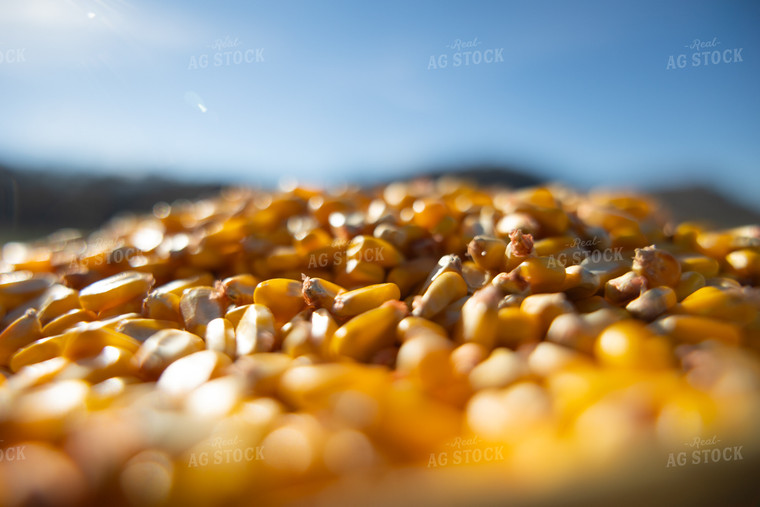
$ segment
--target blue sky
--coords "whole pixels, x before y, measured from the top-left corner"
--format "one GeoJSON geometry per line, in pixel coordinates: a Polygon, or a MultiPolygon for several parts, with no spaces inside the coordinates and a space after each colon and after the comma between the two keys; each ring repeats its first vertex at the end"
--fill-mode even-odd
{"type": "Polygon", "coordinates": [[[586,2],[294,1],[4,0],[0,5],[0,162],[126,174],[154,172],[187,179],[272,183],[282,176],[325,182],[400,175],[424,168],[470,163],[514,164],[575,185],[666,185],[707,181],[751,204],[760,185],[760,2],[586,2]],[[482,56],[490,48],[497,61],[454,66],[457,40],[482,56]],[[693,53],[708,50],[708,65],[694,66],[693,53]],[[668,68],[669,57],[684,54],[685,68],[668,68]],[[446,68],[430,68],[431,56],[437,63],[445,53],[446,68]],[[696,39],[716,47],[690,48],[696,39]],[[720,51],[720,64],[710,61],[712,51],[720,51]]]}

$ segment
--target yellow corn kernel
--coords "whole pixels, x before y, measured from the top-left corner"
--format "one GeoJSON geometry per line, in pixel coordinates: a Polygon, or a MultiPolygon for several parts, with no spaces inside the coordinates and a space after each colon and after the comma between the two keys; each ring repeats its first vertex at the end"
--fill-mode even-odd
{"type": "Polygon", "coordinates": [[[579,264],[598,276],[600,280],[600,286],[604,286],[608,281],[621,276],[630,271],[631,261],[619,260],[605,261],[603,257],[597,258],[594,256],[588,256],[579,264]]]}
{"type": "Polygon", "coordinates": [[[705,317],[682,315],[672,315],[656,321],[652,326],[659,332],[669,335],[680,342],[694,344],[707,340],[716,340],[731,345],[738,346],[742,340],[741,329],[736,324],[705,317]]]}
{"type": "Polygon", "coordinates": [[[500,239],[480,235],[482,236],[475,236],[468,245],[468,253],[475,263],[480,267],[486,270],[495,271],[502,271],[505,266],[505,255],[507,243],[500,239]]]}
{"type": "Polygon", "coordinates": [[[635,317],[642,320],[649,321],[653,320],[660,315],[671,308],[676,304],[677,300],[675,292],[669,287],[662,286],[651,289],[644,292],[637,298],[626,305],[626,310],[635,317]]]}
{"type": "Polygon", "coordinates": [[[704,231],[704,225],[696,222],[684,222],[677,225],[673,235],[673,242],[677,245],[683,248],[692,250],[696,248],[696,239],[698,234],[704,231]]]}
{"type": "Polygon", "coordinates": [[[481,345],[473,342],[469,342],[458,346],[451,352],[450,359],[454,375],[460,378],[467,377],[475,367],[488,357],[490,351],[481,345]]]}
{"type": "Polygon", "coordinates": [[[108,320],[114,318],[118,318],[124,315],[133,314],[139,314],[142,310],[143,297],[138,297],[118,305],[96,313],[99,320],[108,320]]]}
{"type": "Polygon", "coordinates": [[[83,380],[91,384],[95,384],[112,377],[127,376],[133,374],[133,367],[132,362],[133,354],[122,348],[110,346],[106,346],[98,354],[91,357],[82,358],[68,364],[55,376],[55,380],[63,380],[76,379],[83,380]]]}
{"type": "Polygon", "coordinates": [[[644,247],[651,242],[651,241],[638,225],[635,227],[629,227],[625,226],[612,229],[609,234],[611,242],[611,247],[617,249],[632,249],[644,247]]]}
{"type": "Polygon", "coordinates": [[[452,271],[443,273],[434,279],[427,290],[417,302],[412,313],[417,317],[422,317],[428,319],[432,318],[438,314],[447,306],[453,302],[467,295],[468,291],[467,285],[463,277],[459,273],[452,271]]]}
{"type": "Polygon", "coordinates": [[[378,308],[374,308],[358,315],[336,330],[330,342],[330,352],[333,357],[346,356],[361,361],[367,361],[375,353],[384,348],[391,346],[396,341],[395,329],[398,324],[407,314],[407,306],[398,301],[387,301],[378,308]]]}
{"type": "Polygon", "coordinates": [[[752,322],[758,313],[757,308],[732,289],[721,289],[716,287],[706,286],[696,291],[684,299],[680,304],[680,310],[688,314],[714,318],[731,321],[741,324],[752,322]]]}
{"type": "Polygon", "coordinates": [[[387,241],[371,236],[362,235],[353,238],[348,244],[346,251],[347,258],[359,261],[377,264],[385,268],[395,267],[404,261],[404,256],[399,252],[397,248],[387,241]]]}
{"type": "Polygon", "coordinates": [[[422,257],[403,262],[389,271],[387,278],[387,282],[396,284],[399,288],[402,297],[406,297],[411,293],[421,284],[422,284],[430,272],[436,264],[435,258],[429,257],[422,257]]]}
{"type": "Polygon", "coordinates": [[[668,343],[663,338],[655,335],[647,329],[646,325],[636,320],[628,319],[613,324],[604,330],[599,336],[594,347],[595,356],[603,365],[615,368],[659,368],[668,366],[671,360],[668,343]]]}
{"type": "Polygon", "coordinates": [[[614,304],[621,304],[626,303],[640,296],[642,292],[646,289],[647,283],[646,279],[633,271],[629,271],[628,273],[610,280],[605,285],[605,298],[610,302],[614,304]]]}
{"type": "Polygon", "coordinates": [[[296,236],[294,243],[294,245],[299,254],[304,257],[311,255],[316,251],[322,248],[329,247],[331,244],[333,239],[328,232],[321,228],[315,228],[308,232],[296,236]]]}
{"type": "Polygon", "coordinates": [[[259,304],[254,304],[249,306],[237,325],[235,330],[235,334],[237,346],[237,355],[245,355],[260,352],[270,352],[275,346],[276,333],[275,332],[275,322],[273,314],[266,306],[259,304]]]}
{"type": "Polygon", "coordinates": [[[483,361],[473,368],[469,375],[469,382],[473,390],[477,391],[485,389],[506,387],[527,375],[528,370],[524,360],[518,354],[507,348],[500,347],[493,350],[488,358],[483,361]]]}
{"type": "Polygon", "coordinates": [[[735,279],[728,276],[721,276],[709,278],[705,279],[705,285],[709,287],[715,287],[721,289],[742,289],[742,284],[735,279]]]}
{"type": "Polygon", "coordinates": [[[481,288],[487,283],[489,282],[491,276],[489,272],[480,267],[475,263],[471,261],[467,261],[462,264],[462,275],[466,282],[469,292],[472,293],[481,288]]]}
{"type": "Polygon", "coordinates": [[[498,289],[490,284],[475,293],[463,304],[461,311],[461,318],[456,325],[455,333],[458,343],[473,342],[478,343],[490,350],[495,346],[497,337],[498,305],[502,295],[498,289]]]}
{"type": "Polygon", "coordinates": [[[527,358],[527,365],[530,372],[534,375],[544,378],[548,378],[564,370],[572,368],[591,366],[591,361],[585,356],[570,348],[546,341],[538,344],[530,353],[527,358]]]}
{"type": "Polygon", "coordinates": [[[678,256],[678,258],[683,272],[691,271],[699,273],[705,278],[709,278],[717,276],[720,270],[720,266],[717,260],[713,258],[701,255],[690,254],[678,256]]]}
{"type": "Polygon", "coordinates": [[[513,231],[519,229],[522,233],[534,235],[538,232],[540,226],[537,221],[528,214],[524,213],[510,213],[503,216],[496,225],[496,231],[499,235],[508,236],[513,231]]]}
{"type": "Polygon", "coordinates": [[[266,306],[271,312],[275,320],[279,323],[284,323],[288,321],[305,308],[306,304],[301,291],[302,286],[300,282],[293,280],[282,278],[276,278],[263,281],[256,287],[254,294],[254,303],[260,305],[266,306]]]}
{"type": "Polygon", "coordinates": [[[532,293],[538,293],[553,292],[561,290],[563,286],[565,278],[565,268],[552,257],[535,257],[524,260],[517,268],[522,278],[528,282],[532,293]]]}
{"type": "Polygon", "coordinates": [[[678,301],[681,301],[697,290],[705,286],[706,282],[705,278],[701,273],[694,271],[687,271],[682,273],[681,278],[675,289],[676,296],[678,301]]]}
{"type": "Polygon", "coordinates": [[[227,354],[229,357],[234,359],[237,355],[237,344],[234,324],[225,318],[218,318],[210,321],[206,328],[205,339],[207,349],[227,354]]]}
{"type": "Polygon", "coordinates": [[[0,305],[8,310],[12,309],[26,302],[43,293],[46,289],[52,285],[51,278],[44,276],[34,276],[29,272],[25,272],[21,271],[10,275],[0,274],[0,305]]]}
{"type": "Polygon", "coordinates": [[[97,355],[101,352],[104,347],[110,346],[122,348],[134,354],[140,347],[140,342],[129,336],[104,326],[100,323],[84,324],[66,334],[70,335],[63,352],[63,356],[72,360],[76,360],[97,355]]]}
{"type": "Polygon", "coordinates": [[[421,382],[423,388],[430,389],[447,383],[452,378],[452,367],[450,359],[451,352],[454,347],[452,342],[444,337],[431,333],[413,337],[402,344],[399,350],[396,362],[396,371],[411,376],[421,382]]]}
{"type": "Polygon", "coordinates": [[[675,287],[680,280],[681,272],[681,266],[677,259],[670,253],[662,249],[656,248],[652,245],[644,248],[637,248],[633,259],[632,270],[638,275],[644,277],[647,281],[648,287],[666,286],[675,287]]]}
{"type": "Polygon", "coordinates": [[[116,331],[127,335],[142,343],[146,340],[153,334],[158,331],[164,329],[179,329],[178,323],[172,321],[153,319],[147,319],[137,318],[135,319],[128,319],[121,322],[115,328],[116,331]]]}
{"type": "Polygon", "coordinates": [[[369,284],[377,284],[382,283],[385,279],[385,271],[383,267],[377,264],[361,261],[354,259],[348,259],[336,273],[335,281],[338,285],[350,288],[354,288],[369,284]]]}
{"type": "Polygon", "coordinates": [[[179,322],[183,322],[180,313],[180,308],[181,296],[171,292],[162,292],[158,290],[152,290],[144,299],[142,305],[142,313],[148,318],[160,320],[167,320],[179,322]]]}
{"type": "Polygon", "coordinates": [[[621,320],[630,318],[628,312],[621,308],[617,307],[610,307],[608,308],[601,308],[591,312],[580,315],[580,317],[590,328],[592,334],[595,338],[604,329],[610,325],[621,320]]]}
{"type": "Polygon", "coordinates": [[[414,212],[413,219],[413,223],[430,231],[437,226],[441,220],[443,220],[449,212],[445,205],[438,201],[433,199],[417,199],[412,206],[414,212]]]}
{"type": "Polygon", "coordinates": [[[525,205],[519,205],[514,210],[518,212],[526,212],[538,222],[543,235],[548,236],[554,236],[563,235],[567,230],[570,222],[567,214],[561,209],[554,207],[549,207],[525,205]]]}
{"type": "Polygon", "coordinates": [[[530,287],[527,281],[522,276],[519,270],[516,269],[508,273],[504,272],[498,274],[491,280],[490,284],[499,289],[502,294],[509,295],[521,296],[523,297],[530,294],[530,287]]]}
{"type": "Polygon", "coordinates": [[[497,345],[515,349],[521,344],[537,342],[541,339],[539,319],[536,316],[523,312],[517,307],[500,308],[498,312],[497,341],[497,345]]]}
{"type": "Polygon", "coordinates": [[[452,332],[456,324],[460,321],[462,308],[470,296],[468,295],[457,300],[448,305],[434,320],[438,324],[448,331],[452,332]]]}
{"type": "Polygon", "coordinates": [[[191,332],[202,337],[205,333],[206,327],[211,320],[224,316],[224,308],[221,295],[213,287],[193,287],[185,291],[180,300],[180,310],[186,329],[191,332]]]}
{"type": "Polygon", "coordinates": [[[17,373],[22,367],[52,359],[61,355],[69,338],[69,335],[58,335],[49,337],[42,338],[17,351],[10,360],[10,370],[17,373]]]}
{"type": "Polygon", "coordinates": [[[553,320],[558,316],[565,313],[570,313],[574,311],[572,305],[567,299],[563,292],[553,294],[543,294],[531,295],[525,298],[519,307],[521,311],[533,317],[537,320],[539,329],[539,336],[544,336],[553,320]]]}
{"type": "Polygon", "coordinates": [[[322,355],[325,356],[329,354],[329,344],[333,335],[338,328],[336,321],[327,309],[323,308],[314,311],[311,316],[311,334],[312,340],[322,355]]]}
{"type": "Polygon", "coordinates": [[[565,276],[561,290],[572,300],[584,299],[592,296],[598,292],[600,287],[600,281],[597,275],[584,267],[579,265],[565,267],[565,276]]]}
{"type": "Polygon", "coordinates": [[[36,361],[20,366],[16,373],[8,379],[7,386],[12,389],[22,390],[41,385],[47,383],[54,378],[70,364],[70,361],[62,357],[53,357],[48,359],[40,361],[36,361]]]}
{"type": "Polygon", "coordinates": [[[245,384],[237,377],[228,375],[213,379],[203,384],[188,395],[185,401],[185,410],[193,416],[203,418],[221,418],[227,416],[239,407],[243,399],[245,384]]]}
{"type": "Polygon", "coordinates": [[[425,318],[414,316],[408,316],[401,320],[397,327],[397,335],[402,343],[407,341],[415,337],[427,334],[435,334],[444,338],[448,338],[448,334],[444,328],[438,324],[425,318]]]}
{"type": "Polygon", "coordinates": [[[320,353],[320,347],[313,339],[311,333],[311,322],[307,320],[296,320],[286,331],[284,326],[283,328],[282,352],[294,357],[311,355],[320,353]]]}
{"type": "Polygon", "coordinates": [[[40,322],[43,327],[48,323],[58,317],[72,310],[80,309],[79,296],[78,292],[72,289],[62,285],[53,285],[43,293],[39,309],[38,315],[40,322]]]}
{"type": "Polygon", "coordinates": [[[357,315],[379,306],[387,301],[400,299],[400,292],[397,286],[391,283],[378,284],[370,285],[342,293],[335,297],[332,311],[336,316],[343,317],[347,317],[357,315]]]}
{"type": "Polygon", "coordinates": [[[424,294],[435,279],[443,273],[453,271],[461,274],[462,268],[462,263],[460,258],[457,255],[451,254],[449,255],[445,255],[441,257],[435,267],[430,272],[427,278],[418,291],[417,294],[424,294]]]}
{"type": "Polygon", "coordinates": [[[565,235],[561,236],[554,236],[535,241],[533,245],[537,256],[542,257],[552,256],[556,257],[560,252],[577,244],[579,240],[572,236],[565,235]]]}
{"type": "Polygon", "coordinates": [[[178,359],[169,365],[161,374],[157,383],[158,388],[171,396],[184,396],[211,379],[219,376],[232,362],[229,356],[222,352],[211,350],[201,350],[187,355],[178,359]]]}
{"type": "Polygon", "coordinates": [[[214,279],[212,275],[208,273],[201,273],[185,278],[178,279],[157,287],[153,290],[160,294],[165,294],[169,293],[179,297],[181,297],[185,290],[196,287],[213,285],[214,279]]]}
{"type": "Polygon", "coordinates": [[[32,438],[42,440],[56,440],[61,438],[69,425],[74,421],[84,416],[89,387],[87,383],[79,380],[64,380],[43,385],[26,392],[16,402],[10,420],[23,429],[25,435],[32,438]]]}
{"type": "Polygon", "coordinates": [[[21,316],[0,333],[0,366],[7,366],[16,351],[34,342],[42,337],[42,331],[36,309],[29,309],[21,316]]]}
{"type": "Polygon", "coordinates": [[[612,304],[602,296],[596,295],[589,297],[574,301],[573,303],[579,313],[587,313],[596,311],[600,309],[609,308],[618,308],[612,304]]]}
{"type": "Polygon", "coordinates": [[[153,275],[131,271],[126,271],[93,283],[81,290],[79,294],[80,303],[84,309],[99,312],[119,306],[137,298],[143,298],[147,293],[154,282],[153,275]]]}
{"type": "Polygon", "coordinates": [[[260,281],[251,274],[241,274],[224,279],[221,283],[221,287],[222,291],[230,303],[237,306],[253,303],[253,294],[257,285],[260,281]]]}
{"type": "Polygon", "coordinates": [[[228,370],[230,374],[243,380],[245,387],[253,394],[259,396],[275,396],[281,376],[289,369],[294,362],[292,357],[282,353],[257,353],[252,355],[240,356],[228,370]]]}
{"type": "Polygon", "coordinates": [[[734,240],[733,235],[729,232],[721,231],[700,232],[696,236],[696,246],[705,255],[718,259],[724,258],[732,249],[734,240]]]}
{"type": "Polygon", "coordinates": [[[756,279],[760,273],[760,254],[758,251],[750,249],[740,249],[729,253],[726,257],[726,261],[735,273],[742,278],[756,279]]]}
{"type": "Polygon", "coordinates": [[[166,367],[178,359],[195,352],[205,349],[205,344],[201,338],[189,332],[171,329],[166,329],[157,332],[142,344],[134,356],[134,362],[141,375],[149,379],[157,379],[166,367]]]}
{"type": "Polygon", "coordinates": [[[589,354],[592,352],[595,340],[598,334],[592,325],[588,323],[584,317],[573,313],[565,313],[556,317],[550,325],[546,335],[546,340],[574,350],[589,354]]]}
{"type": "Polygon", "coordinates": [[[361,368],[360,365],[349,363],[329,363],[325,364],[294,366],[281,373],[278,389],[278,396],[288,404],[298,408],[316,409],[326,407],[336,394],[347,389],[361,387],[357,384],[368,382],[366,377],[378,375],[367,368],[361,368]]]}
{"type": "Polygon", "coordinates": [[[266,258],[267,267],[273,272],[284,272],[288,271],[299,270],[303,267],[305,259],[301,256],[295,248],[291,246],[280,246],[273,249],[266,258]]]}
{"type": "Polygon", "coordinates": [[[240,320],[244,314],[251,305],[244,305],[229,309],[225,314],[224,318],[230,322],[233,326],[237,326],[240,320]]]}
{"type": "Polygon", "coordinates": [[[346,291],[343,287],[324,279],[304,276],[302,284],[302,293],[307,305],[314,308],[332,308],[336,296],[346,291]]]}

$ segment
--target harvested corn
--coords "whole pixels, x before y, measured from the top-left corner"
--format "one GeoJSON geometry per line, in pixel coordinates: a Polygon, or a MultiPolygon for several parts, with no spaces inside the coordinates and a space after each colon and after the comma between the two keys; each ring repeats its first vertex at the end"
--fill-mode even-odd
{"type": "Polygon", "coordinates": [[[667,228],[655,203],[641,195],[604,193],[582,194],[555,186],[514,191],[443,179],[397,183],[369,191],[348,187],[329,193],[299,186],[279,193],[235,188],[214,199],[158,206],[153,215],[112,222],[88,239],[73,236],[8,247],[15,255],[0,259],[0,453],[26,446],[34,479],[5,481],[25,475],[0,458],[0,505],[65,502],[170,505],[285,503],[313,499],[318,485],[349,493],[357,476],[366,484],[395,468],[427,473],[454,462],[455,452],[468,451],[472,461],[442,482],[464,485],[470,467],[516,483],[524,479],[563,480],[642,448],[673,450],[696,437],[715,434],[750,446],[760,407],[760,361],[751,350],[760,350],[760,254],[754,226],[716,232],[693,224],[667,228]],[[143,250],[139,238],[147,229],[154,240],[143,250]]]}

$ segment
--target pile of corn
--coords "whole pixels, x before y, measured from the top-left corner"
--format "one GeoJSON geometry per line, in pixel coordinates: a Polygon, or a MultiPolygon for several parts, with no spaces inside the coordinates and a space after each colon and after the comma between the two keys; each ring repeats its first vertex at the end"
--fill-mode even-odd
{"type": "Polygon", "coordinates": [[[626,193],[580,193],[553,186],[514,191],[443,179],[396,183],[369,191],[348,187],[326,192],[297,186],[272,192],[236,189],[209,200],[156,205],[152,216],[122,217],[86,237],[70,229],[38,242],[5,244],[0,263],[0,499],[1,505],[92,503],[131,505],[287,502],[331,494],[338,499],[353,488],[391,483],[399,470],[426,481],[440,472],[447,482],[472,470],[498,470],[499,481],[529,485],[531,480],[571,476],[581,465],[607,467],[645,447],[665,452],[651,465],[665,471],[667,451],[680,451],[696,437],[740,442],[749,453],[760,410],[760,226],[715,231],[697,223],[667,224],[652,199],[626,193]]]}

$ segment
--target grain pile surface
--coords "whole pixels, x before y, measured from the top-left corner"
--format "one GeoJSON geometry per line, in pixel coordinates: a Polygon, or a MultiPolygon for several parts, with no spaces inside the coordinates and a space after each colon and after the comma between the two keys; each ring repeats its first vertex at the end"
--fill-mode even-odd
{"type": "Polygon", "coordinates": [[[272,192],[233,188],[212,199],[156,205],[151,215],[117,218],[87,237],[68,229],[36,242],[5,244],[0,261],[0,505],[210,505],[284,505],[298,502],[404,504],[485,502],[508,494],[520,499],[586,477],[623,470],[629,477],[702,463],[735,463],[756,452],[760,396],[760,226],[715,230],[698,223],[668,224],[658,203],[643,195],[608,192],[581,193],[555,185],[516,190],[445,179],[393,183],[380,188],[320,190],[296,186],[272,192]]]}

